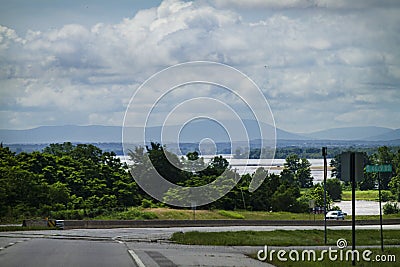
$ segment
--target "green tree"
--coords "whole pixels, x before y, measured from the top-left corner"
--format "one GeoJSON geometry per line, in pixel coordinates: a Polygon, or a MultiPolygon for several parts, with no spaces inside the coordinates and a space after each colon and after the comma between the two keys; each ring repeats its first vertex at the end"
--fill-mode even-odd
{"type": "Polygon", "coordinates": [[[290,171],[291,173],[296,174],[297,170],[299,169],[300,163],[300,159],[297,154],[290,154],[286,159],[286,160],[284,164],[284,168],[290,171]]]}
{"type": "Polygon", "coordinates": [[[333,179],[327,179],[326,190],[327,188],[327,193],[332,200],[340,200],[342,196],[342,186],[340,180],[336,178],[331,178],[333,179]]]}
{"type": "MultiPolygon", "coordinates": [[[[314,185],[314,187],[309,189],[303,194],[301,202],[305,202],[308,204],[309,199],[310,200],[315,200],[315,203],[316,207],[323,207],[324,205],[324,189],[322,185],[318,183],[319,184],[314,185]]],[[[329,210],[330,203],[332,202],[332,201],[329,195],[327,194],[326,202],[329,210]]]]}
{"type": "Polygon", "coordinates": [[[338,154],[330,161],[330,165],[332,168],[331,173],[331,177],[335,177],[340,180],[342,179],[341,176],[341,156],[342,155],[338,154]]]}
{"type": "Polygon", "coordinates": [[[206,167],[203,158],[200,158],[198,152],[194,151],[195,152],[188,152],[186,156],[187,159],[186,160],[183,156],[182,158],[184,169],[188,172],[195,174],[197,174],[206,167]]]}
{"type": "MultiPolygon", "coordinates": [[[[392,165],[395,161],[395,155],[391,150],[390,148],[386,146],[381,146],[383,147],[379,147],[377,152],[373,156],[373,162],[376,164],[383,165],[390,164],[392,165]]],[[[381,182],[381,188],[384,189],[388,189],[388,186],[391,178],[396,175],[395,172],[395,168],[393,168],[393,172],[391,173],[381,173],[379,174],[381,182]]]]}
{"type": "Polygon", "coordinates": [[[187,176],[185,174],[182,170],[182,164],[179,159],[176,155],[166,150],[161,144],[152,142],[150,145],[146,147],[148,156],[155,170],[165,179],[172,183],[177,184],[186,180],[187,176]]]}
{"type": "MultiPolygon", "coordinates": [[[[273,195],[277,190],[280,185],[282,184],[282,180],[279,175],[274,174],[270,174],[263,168],[258,168],[251,178],[256,178],[253,176],[257,176],[261,178],[265,178],[263,182],[257,190],[249,195],[249,199],[247,202],[252,210],[269,211],[273,210],[272,209],[272,204],[271,199],[273,195]]],[[[250,177],[246,177],[245,181],[247,181],[247,185],[250,184],[250,177]]],[[[290,184],[288,181],[286,184],[290,184]]],[[[244,191],[247,192],[249,191],[244,191]]]]}
{"type": "Polygon", "coordinates": [[[311,175],[311,168],[310,170],[311,165],[309,161],[307,159],[303,158],[302,158],[299,163],[299,166],[295,176],[300,184],[300,187],[305,188],[309,188],[313,186],[313,178],[311,175]]]}
{"type": "Polygon", "coordinates": [[[226,159],[221,156],[216,156],[212,158],[209,164],[205,170],[200,171],[200,175],[203,176],[215,176],[217,177],[224,173],[229,167],[229,163],[226,159]]]}
{"type": "Polygon", "coordinates": [[[400,202],[400,175],[397,176],[392,178],[388,186],[392,194],[398,202],[399,200],[400,202]]]}
{"type": "Polygon", "coordinates": [[[290,182],[293,178],[297,181],[302,188],[307,188],[312,187],[313,183],[313,178],[311,175],[311,168],[310,170],[311,165],[309,161],[308,160],[304,158],[300,159],[296,154],[291,154],[286,158],[286,162],[284,164],[284,169],[281,174],[281,175],[285,181],[286,180],[290,182]],[[293,176],[289,175],[292,174],[293,176]]]}
{"type": "Polygon", "coordinates": [[[271,206],[273,211],[284,211],[293,212],[297,211],[297,199],[300,195],[300,191],[298,187],[291,185],[287,183],[282,183],[277,189],[274,193],[271,198],[271,206]]]}
{"type": "Polygon", "coordinates": [[[49,186],[49,191],[48,195],[51,202],[52,203],[57,203],[65,205],[66,208],[70,197],[70,189],[69,189],[67,184],[64,184],[58,181],[58,182],[55,183],[49,186]]]}

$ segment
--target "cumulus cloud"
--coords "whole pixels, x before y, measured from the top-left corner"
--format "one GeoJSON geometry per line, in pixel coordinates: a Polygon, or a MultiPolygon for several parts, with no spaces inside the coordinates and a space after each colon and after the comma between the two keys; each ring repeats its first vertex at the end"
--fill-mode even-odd
{"type": "Polygon", "coordinates": [[[139,11],[133,17],[121,19],[117,24],[98,23],[89,27],[79,24],[68,24],[58,28],[45,31],[29,31],[21,37],[11,28],[0,26],[0,119],[2,128],[26,128],[47,124],[96,124],[121,125],[124,111],[132,94],[139,85],[157,71],[174,64],[194,60],[210,60],[234,66],[245,73],[259,85],[270,102],[279,128],[300,132],[305,132],[328,127],[373,124],[379,122],[379,126],[399,128],[398,121],[390,115],[400,111],[394,103],[400,103],[400,52],[398,48],[400,41],[400,20],[396,1],[354,1],[297,0],[277,1],[189,1],[165,0],[157,7],[139,11]],[[362,120],[363,116],[378,109],[372,120],[362,120]],[[266,10],[265,15],[260,15],[260,10],[266,10]],[[251,17],[253,10],[259,15],[251,17]]]}
{"type": "Polygon", "coordinates": [[[321,8],[344,9],[358,9],[374,7],[385,6],[398,6],[399,5],[398,1],[394,0],[385,0],[381,1],[371,0],[355,0],[351,1],[343,0],[334,0],[336,1],[328,0],[283,0],[279,1],[271,0],[248,0],[244,1],[238,0],[213,0],[212,2],[217,6],[223,8],[253,9],[256,8],[282,9],[297,8],[321,8]]]}

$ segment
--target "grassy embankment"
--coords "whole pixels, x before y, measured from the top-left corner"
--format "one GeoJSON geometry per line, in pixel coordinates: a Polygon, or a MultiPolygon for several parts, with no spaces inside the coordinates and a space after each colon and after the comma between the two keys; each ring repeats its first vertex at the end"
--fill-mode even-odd
{"type": "MultiPolygon", "coordinates": [[[[238,210],[236,211],[210,210],[202,210],[200,209],[195,211],[195,218],[199,220],[226,219],[266,220],[314,220],[314,215],[310,214],[297,213],[281,212],[253,211],[238,210]]],[[[122,219],[140,220],[147,219],[176,220],[189,220],[194,218],[193,210],[187,209],[154,208],[153,208],[130,208],[126,211],[120,212],[114,212],[106,215],[102,215],[93,219],[101,220],[122,219]]],[[[356,190],[356,200],[365,200],[376,201],[378,198],[378,190],[370,190],[364,191],[356,190]]],[[[357,216],[357,220],[375,219],[378,220],[380,216],[372,215],[362,215],[357,216]]],[[[351,200],[351,191],[343,191],[342,200],[351,200]]],[[[400,215],[384,215],[384,218],[398,218],[400,215]]],[[[315,217],[316,220],[322,220],[324,215],[317,214],[315,217]]],[[[347,219],[351,219],[351,216],[347,216],[347,219]]]]}
{"type": "MultiPolygon", "coordinates": [[[[356,200],[360,200],[377,201],[379,200],[379,191],[377,190],[367,190],[363,191],[359,190],[356,190],[356,200]]],[[[349,190],[350,191],[345,190],[347,191],[343,191],[342,196],[342,200],[345,201],[351,201],[352,196],[352,192],[349,190]]],[[[382,190],[382,194],[383,192],[387,192],[389,195],[390,191],[388,190],[382,190]]]]}
{"type": "MultiPolygon", "coordinates": [[[[314,220],[314,215],[306,213],[275,212],[235,210],[237,211],[215,210],[195,210],[195,220],[241,219],[250,220],[314,220]]],[[[194,212],[189,209],[152,208],[140,209],[142,208],[131,208],[127,211],[121,212],[116,212],[106,215],[99,216],[93,219],[99,220],[126,219],[135,220],[148,219],[173,220],[190,220],[194,219],[194,212]]],[[[359,215],[356,220],[379,220],[379,215],[359,215]]],[[[383,219],[400,218],[399,214],[383,215],[383,219]]],[[[321,214],[315,214],[315,220],[323,220],[323,215],[321,214]]],[[[346,219],[351,219],[351,216],[347,216],[346,219]]]]}

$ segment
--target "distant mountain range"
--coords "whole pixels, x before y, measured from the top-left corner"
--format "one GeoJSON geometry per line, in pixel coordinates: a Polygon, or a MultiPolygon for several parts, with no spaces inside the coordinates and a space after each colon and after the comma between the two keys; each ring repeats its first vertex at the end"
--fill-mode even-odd
{"type": "MultiPolygon", "coordinates": [[[[93,143],[108,143],[113,142],[120,143],[122,138],[122,127],[118,126],[103,126],[97,125],[85,126],[67,125],[65,126],[43,126],[31,129],[23,130],[0,130],[0,142],[7,144],[25,144],[58,143],[68,141],[72,142],[93,143]]],[[[305,134],[293,133],[277,128],[276,131],[278,140],[327,140],[370,141],[383,141],[400,140],[400,129],[394,129],[370,126],[372,127],[359,127],[337,128],[329,129],[305,134]]],[[[193,142],[198,142],[203,139],[208,137],[217,142],[226,142],[228,139],[228,135],[222,127],[216,123],[211,125],[204,121],[200,121],[189,124],[180,131],[179,141],[188,143],[193,142]]],[[[179,132],[180,127],[176,126],[171,126],[163,127],[157,126],[146,128],[147,140],[158,141],[162,129],[166,135],[166,141],[171,142],[176,141],[176,137],[172,135],[168,137],[168,133],[179,132]]],[[[248,120],[243,122],[249,135],[249,140],[259,140],[261,137],[257,122],[248,120]]],[[[134,136],[140,132],[141,128],[129,128],[129,133],[134,136]]],[[[267,124],[261,124],[268,132],[274,128],[267,124]]]]}
{"type": "Polygon", "coordinates": [[[393,140],[400,139],[400,129],[393,130],[393,129],[381,127],[370,126],[366,127],[356,127],[338,128],[334,128],[300,135],[310,138],[308,139],[338,140],[353,140],[376,141],[388,141],[393,140]]]}

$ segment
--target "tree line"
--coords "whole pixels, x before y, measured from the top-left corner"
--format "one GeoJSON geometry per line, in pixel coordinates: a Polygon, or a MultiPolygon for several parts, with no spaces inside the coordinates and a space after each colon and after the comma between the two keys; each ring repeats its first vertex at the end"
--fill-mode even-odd
{"type": "MultiPolygon", "coordinates": [[[[73,219],[92,218],[99,215],[134,207],[165,206],[148,196],[136,183],[134,177],[146,178],[150,163],[165,178],[176,184],[186,186],[199,186],[210,183],[222,175],[226,175],[233,179],[241,178],[228,194],[214,202],[199,208],[206,209],[223,209],[227,210],[242,209],[260,211],[308,212],[310,199],[315,200],[317,206],[323,206],[323,186],[319,184],[313,185],[309,161],[294,154],[287,156],[283,171],[279,174],[268,173],[265,169],[259,168],[255,173],[240,175],[234,170],[230,169],[228,161],[221,156],[216,156],[207,163],[195,152],[190,152],[184,157],[180,157],[170,152],[163,146],[157,143],[152,143],[146,147],[137,147],[129,154],[133,162],[132,166],[128,166],[120,161],[113,152],[105,152],[91,144],[72,144],[68,142],[61,144],[52,144],[46,147],[42,151],[15,153],[6,147],[0,146],[0,217],[2,221],[34,217],[51,217],[59,219],[73,219]],[[251,179],[258,175],[266,177],[261,186],[254,193],[248,191],[251,179]]],[[[389,188],[396,199],[400,201],[400,170],[399,165],[400,151],[396,153],[387,148],[382,148],[369,160],[390,161],[393,165],[393,178],[384,185],[389,188]]],[[[328,196],[328,203],[341,197],[342,184],[336,177],[327,180],[328,196]]],[[[359,185],[360,188],[370,188],[363,185],[376,180],[373,174],[369,174],[359,185]]],[[[173,191],[165,192],[165,199],[182,198],[173,191]]],[[[336,157],[332,163],[337,176],[341,167],[336,157]]]]}

